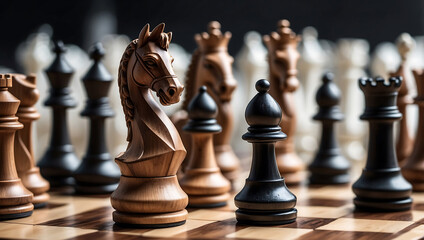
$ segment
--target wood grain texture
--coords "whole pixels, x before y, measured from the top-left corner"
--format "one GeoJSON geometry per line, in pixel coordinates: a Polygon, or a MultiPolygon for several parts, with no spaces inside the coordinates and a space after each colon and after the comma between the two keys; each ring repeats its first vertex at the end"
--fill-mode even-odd
{"type": "Polygon", "coordinates": [[[185,100],[183,104],[183,109],[175,114],[171,117],[182,137],[188,152],[192,149],[189,135],[183,132],[182,128],[188,121],[186,112],[189,103],[196,94],[197,89],[203,85],[207,86],[208,93],[214,100],[218,107],[218,114],[217,118],[218,124],[222,127],[222,131],[214,136],[214,149],[217,163],[225,177],[230,180],[236,179],[238,175],[238,171],[240,167],[240,160],[235,154],[230,144],[233,128],[233,110],[231,104],[232,96],[237,84],[232,71],[233,57],[228,54],[228,44],[231,38],[231,32],[222,33],[220,22],[213,21],[208,24],[208,31],[198,34],[194,37],[198,47],[194,52],[188,69],[186,74],[185,85],[185,100]]]}
{"type": "Polygon", "coordinates": [[[411,155],[404,161],[402,169],[402,173],[405,178],[412,184],[414,191],[424,191],[424,140],[424,132],[422,131],[424,128],[424,70],[414,70],[413,73],[416,82],[418,95],[415,99],[415,104],[417,104],[419,109],[418,118],[418,127],[416,133],[415,141],[411,155]]]}
{"type": "Polygon", "coordinates": [[[23,126],[15,115],[18,109],[20,102],[20,100],[13,96],[8,90],[8,88],[12,87],[12,76],[8,74],[0,74],[0,219],[9,219],[25,217],[31,215],[32,211],[34,207],[32,203],[33,195],[30,191],[25,188],[21,180],[18,176],[15,163],[14,146],[14,140],[16,131],[22,129],[23,126]]]}
{"type": "Polygon", "coordinates": [[[47,191],[50,189],[50,183],[41,176],[39,168],[35,166],[34,151],[33,146],[32,123],[41,117],[34,106],[39,98],[39,92],[36,87],[36,76],[32,75],[12,74],[13,86],[10,90],[11,93],[21,101],[16,115],[24,127],[16,132],[14,144],[15,162],[18,175],[25,187],[33,193],[34,197],[32,203],[37,207],[45,206],[50,197],[47,191]]]}
{"type": "Polygon", "coordinates": [[[129,142],[126,151],[118,155],[115,160],[121,171],[120,183],[111,196],[111,204],[116,210],[113,214],[114,221],[121,224],[131,224],[162,227],[183,224],[187,217],[186,207],[188,202],[188,198],[179,185],[176,174],[186,154],[182,141],[175,127],[167,116],[159,107],[152,95],[151,90],[157,94],[162,105],[168,105],[177,103],[184,88],[179,82],[173,71],[172,64],[172,58],[167,50],[172,37],[172,33],[163,33],[165,24],[160,24],[150,32],[148,23],[141,31],[139,37],[130,43],[124,53],[120,64],[118,81],[122,105],[128,129],[127,141],[129,142]]]}
{"type": "Polygon", "coordinates": [[[297,36],[290,28],[290,22],[287,20],[280,20],[277,25],[277,31],[263,37],[264,42],[268,50],[269,80],[272,86],[270,93],[279,104],[283,112],[280,126],[283,132],[287,134],[287,140],[276,143],[276,154],[279,170],[288,185],[300,183],[305,176],[301,174],[301,170],[305,167],[303,162],[299,157],[295,151],[294,144],[294,136],[295,138],[297,116],[296,111],[296,105],[294,97],[294,93],[299,86],[299,81],[297,78],[297,62],[300,56],[297,50],[297,46],[300,40],[300,36],[297,36]]]}

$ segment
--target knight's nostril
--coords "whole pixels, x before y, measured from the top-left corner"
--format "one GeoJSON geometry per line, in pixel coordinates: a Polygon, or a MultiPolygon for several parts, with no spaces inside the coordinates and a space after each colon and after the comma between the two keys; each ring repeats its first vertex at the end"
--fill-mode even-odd
{"type": "Polygon", "coordinates": [[[227,89],[226,86],[221,86],[220,88],[221,92],[226,92],[227,89]]]}
{"type": "Polygon", "coordinates": [[[173,89],[169,89],[169,91],[168,92],[171,97],[175,94],[175,90],[173,89]]]}

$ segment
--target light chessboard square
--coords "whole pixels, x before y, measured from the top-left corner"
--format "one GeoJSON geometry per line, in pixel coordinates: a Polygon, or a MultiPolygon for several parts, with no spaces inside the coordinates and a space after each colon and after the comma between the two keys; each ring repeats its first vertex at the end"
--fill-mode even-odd
{"type": "Polygon", "coordinates": [[[381,220],[358,219],[350,218],[340,218],[326,225],[316,228],[319,230],[347,231],[368,232],[375,232],[394,233],[398,232],[403,229],[414,223],[415,222],[409,221],[403,221],[381,220]]]}
{"type": "Polygon", "coordinates": [[[226,235],[227,238],[237,238],[254,239],[271,240],[278,239],[282,239],[287,240],[296,239],[301,236],[310,232],[314,230],[310,229],[306,229],[286,228],[264,227],[250,227],[237,231],[237,232],[226,235]]]}

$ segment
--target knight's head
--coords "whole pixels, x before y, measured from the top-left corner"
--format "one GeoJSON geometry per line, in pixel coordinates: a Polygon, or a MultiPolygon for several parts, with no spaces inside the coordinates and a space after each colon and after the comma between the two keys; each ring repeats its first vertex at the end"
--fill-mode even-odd
{"type": "Polygon", "coordinates": [[[278,22],[278,27],[277,32],[273,32],[269,35],[265,35],[263,39],[268,49],[268,56],[270,71],[271,75],[279,79],[281,84],[280,87],[282,90],[291,92],[296,90],[299,85],[299,81],[297,78],[297,62],[300,56],[297,50],[297,46],[301,36],[297,36],[290,28],[290,24],[288,20],[282,20],[278,22]]]}
{"type": "Polygon", "coordinates": [[[146,24],[139,35],[135,52],[135,63],[132,69],[129,69],[134,80],[137,85],[150,88],[156,93],[163,105],[168,105],[179,102],[182,92],[184,88],[179,81],[173,70],[172,64],[173,60],[172,56],[167,52],[172,36],[172,32],[166,33],[163,32],[165,24],[161,23],[150,32],[149,29],[149,24],[146,24]]]}
{"type": "Polygon", "coordinates": [[[204,85],[208,86],[209,93],[216,99],[225,102],[230,101],[237,84],[232,72],[232,65],[234,61],[233,57],[229,55],[227,49],[229,41],[231,38],[231,34],[229,31],[222,35],[220,22],[213,21],[208,24],[208,32],[204,32],[201,34],[196,34],[195,39],[201,53],[196,72],[197,72],[198,85],[204,85]]]}

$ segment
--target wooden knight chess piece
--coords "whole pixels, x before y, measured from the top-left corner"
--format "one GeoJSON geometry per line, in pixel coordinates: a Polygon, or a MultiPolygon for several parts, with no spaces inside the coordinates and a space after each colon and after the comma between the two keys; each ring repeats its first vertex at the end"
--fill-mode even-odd
{"type": "Polygon", "coordinates": [[[424,141],[421,139],[424,139],[424,70],[414,70],[413,72],[416,82],[418,95],[414,100],[419,107],[418,124],[415,145],[414,143],[412,154],[407,158],[403,167],[402,168],[402,173],[405,178],[412,184],[414,191],[424,191],[424,141]]]}
{"type": "Polygon", "coordinates": [[[268,57],[270,80],[272,87],[269,92],[282,108],[282,120],[280,124],[283,132],[287,134],[287,139],[276,143],[276,154],[278,167],[281,174],[285,179],[287,184],[298,184],[303,180],[304,176],[302,172],[304,168],[304,164],[295,151],[294,140],[296,129],[296,105],[294,97],[294,92],[299,86],[299,81],[297,78],[297,72],[296,65],[300,56],[297,50],[297,46],[300,40],[300,36],[297,36],[290,28],[290,24],[288,20],[282,20],[278,22],[278,28],[277,32],[273,32],[269,35],[265,35],[263,39],[268,49],[268,57]]]}
{"type": "Polygon", "coordinates": [[[236,87],[237,83],[232,72],[233,57],[228,54],[228,44],[231,38],[231,32],[222,33],[220,23],[216,21],[211,21],[208,26],[208,33],[196,34],[195,38],[198,48],[193,54],[189,68],[186,73],[185,90],[185,99],[183,105],[183,110],[178,112],[171,117],[181,135],[188,152],[190,152],[190,137],[182,131],[183,126],[188,122],[187,109],[190,101],[196,94],[200,86],[207,85],[208,93],[214,100],[218,107],[218,114],[217,118],[218,124],[222,127],[222,131],[214,136],[214,146],[217,162],[223,174],[227,179],[232,180],[236,179],[238,175],[239,165],[239,159],[234,153],[230,143],[232,137],[233,123],[233,110],[231,104],[232,95],[236,87]]]}
{"type": "Polygon", "coordinates": [[[242,190],[234,197],[235,205],[239,208],[236,212],[236,218],[238,222],[256,225],[277,225],[290,223],[295,221],[297,216],[297,211],[295,207],[297,199],[295,195],[289,191],[285,183],[285,179],[280,175],[276,161],[275,154],[275,143],[286,138],[286,134],[281,131],[280,124],[282,112],[280,106],[268,93],[270,89],[270,83],[265,80],[258,80],[255,86],[258,92],[254,98],[249,103],[246,109],[245,116],[246,120],[249,125],[248,132],[242,136],[243,140],[247,141],[253,145],[252,163],[249,175],[242,190]]]}
{"type": "Polygon", "coordinates": [[[16,115],[24,127],[16,132],[14,144],[14,150],[16,167],[18,175],[25,187],[33,193],[34,197],[32,202],[35,208],[44,207],[51,196],[47,193],[51,185],[41,176],[39,168],[35,166],[34,153],[32,136],[32,122],[40,118],[40,115],[34,106],[39,98],[39,92],[36,86],[36,76],[32,75],[12,74],[13,87],[8,90],[21,101],[16,115]]]}
{"type": "Polygon", "coordinates": [[[123,225],[137,225],[143,227],[168,227],[184,224],[187,218],[187,212],[185,208],[188,203],[188,196],[181,188],[177,179],[176,174],[185,156],[186,152],[177,130],[165,113],[161,110],[152,95],[151,89],[158,96],[162,105],[168,105],[177,103],[184,88],[177,79],[172,67],[172,58],[167,50],[173,34],[163,32],[165,24],[161,23],[151,33],[147,23],[141,31],[139,37],[131,42],[126,49],[120,62],[118,82],[121,100],[128,130],[127,141],[129,142],[126,151],[118,155],[115,160],[121,171],[120,183],[111,196],[112,207],[116,210],[113,214],[113,220],[117,223],[123,225]]]}
{"type": "Polygon", "coordinates": [[[405,72],[409,70],[407,64],[407,60],[409,53],[412,49],[414,44],[414,40],[412,38],[409,34],[403,35],[398,38],[397,45],[398,51],[401,57],[401,62],[396,72],[390,73],[391,77],[401,76],[403,79],[403,83],[400,88],[398,95],[397,104],[399,110],[402,114],[402,118],[399,124],[399,133],[397,139],[396,148],[396,152],[400,167],[404,164],[407,158],[411,155],[413,148],[414,144],[414,140],[410,133],[408,122],[409,116],[407,112],[407,106],[413,103],[413,99],[410,95],[410,82],[409,75],[405,72]]]}
{"type": "Polygon", "coordinates": [[[14,145],[14,140],[16,131],[22,129],[23,125],[18,121],[18,117],[15,116],[21,101],[11,94],[7,89],[12,87],[12,77],[8,74],[0,74],[0,220],[12,219],[26,217],[31,215],[34,207],[32,203],[33,195],[30,191],[26,189],[18,175],[15,164],[14,145]]]}
{"type": "Polygon", "coordinates": [[[74,71],[63,56],[66,50],[63,42],[59,41],[55,43],[53,51],[56,53],[56,57],[50,66],[45,71],[48,77],[51,87],[49,96],[44,104],[52,108],[53,113],[52,118],[52,129],[50,143],[48,148],[44,155],[38,163],[41,173],[50,183],[52,187],[57,187],[69,185],[74,185],[74,180],[72,174],[78,166],[80,161],[74,152],[74,149],[69,137],[67,117],[67,109],[76,107],[77,103],[75,99],[71,96],[71,91],[69,84],[74,71]]]}
{"type": "Polygon", "coordinates": [[[367,120],[369,123],[369,130],[368,153],[366,164],[359,179],[351,186],[356,196],[354,203],[357,209],[369,211],[402,211],[411,209],[412,200],[411,197],[412,186],[404,178],[399,167],[395,151],[394,141],[394,122],[400,120],[402,115],[398,110],[396,104],[397,94],[402,83],[401,77],[391,77],[387,83],[383,78],[378,77],[374,79],[368,78],[363,78],[359,79],[359,86],[365,96],[365,102],[366,106],[364,112],[360,117],[361,120],[367,120]]]}
{"type": "Polygon", "coordinates": [[[109,102],[109,98],[107,97],[113,78],[108,72],[101,61],[106,52],[100,42],[93,46],[90,57],[95,61],[89,70],[82,80],[85,87],[88,99],[85,107],[80,116],[90,117],[90,128],[89,141],[86,154],[83,158],[81,163],[73,175],[76,181],[75,188],[77,192],[82,193],[96,194],[109,193],[113,192],[118,185],[120,174],[119,168],[112,160],[112,158],[107,149],[106,143],[105,124],[105,119],[115,116],[109,102]]]}
{"type": "Polygon", "coordinates": [[[229,192],[231,188],[231,184],[222,174],[216,162],[213,144],[213,134],[218,134],[221,130],[221,126],[216,122],[215,118],[217,114],[217,107],[214,101],[209,95],[205,86],[199,88],[199,93],[190,102],[188,108],[189,122],[184,126],[183,130],[187,132],[191,135],[191,151],[184,177],[180,181],[181,187],[189,196],[189,207],[217,207],[226,205],[229,198],[229,192]]]}

